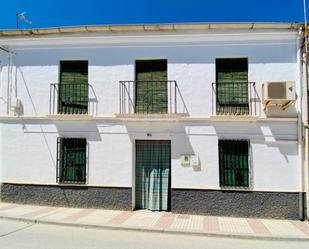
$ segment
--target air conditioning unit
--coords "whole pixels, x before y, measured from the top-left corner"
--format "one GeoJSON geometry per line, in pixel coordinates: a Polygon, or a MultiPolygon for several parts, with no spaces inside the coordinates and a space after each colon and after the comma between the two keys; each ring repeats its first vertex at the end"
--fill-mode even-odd
{"type": "Polygon", "coordinates": [[[294,103],[296,99],[295,86],[295,82],[291,81],[275,81],[271,82],[267,82],[263,84],[263,92],[262,90],[263,98],[264,110],[265,110],[270,106],[278,106],[282,108],[282,110],[283,110],[287,109],[290,105],[294,103]]]}

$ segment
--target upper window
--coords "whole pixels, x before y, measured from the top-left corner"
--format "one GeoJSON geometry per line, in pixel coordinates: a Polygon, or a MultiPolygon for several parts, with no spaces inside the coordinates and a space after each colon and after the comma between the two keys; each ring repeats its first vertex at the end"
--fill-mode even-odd
{"type": "Polygon", "coordinates": [[[226,115],[249,115],[248,89],[248,62],[247,58],[234,58],[232,59],[216,59],[216,113],[226,115]]]}
{"type": "Polygon", "coordinates": [[[168,112],[168,93],[167,70],[167,60],[137,60],[135,66],[136,73],[135,100],[135,113],[151,114],[156,113],[164,114],[168,112]]]}
{"type": "Polygon", "coordinates": [[[58,182],[63,183],[86,183],[86,148],[87,143],[85,138],[59,138],[58,141],[58,182]]]}
{"type": "Polygon", "coordinates": [[[249,157],[248,153],[249,149],[249,145],[248,141],[242,140],[219,140],[219,160],[220,182],[220,187],[249,187],[249,157]]]}
{"type": "Polygon", "coordinates": [[[88,114],[88,61],[60,61],[60,79],[58,97],[58,114],[88,114]]]}

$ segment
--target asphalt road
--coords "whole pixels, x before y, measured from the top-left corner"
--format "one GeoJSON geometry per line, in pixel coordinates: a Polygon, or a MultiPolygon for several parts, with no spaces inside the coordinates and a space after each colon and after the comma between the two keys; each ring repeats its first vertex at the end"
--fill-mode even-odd
{"type": "Polygon", "coordinates": [[[270,241],[224,238],[201,236],[181,235],[143,232],[112,230],[88,229],[84,228],[60,226],[52,225],[36,224],[14,221],[4,220],[0,219],[0,248],[5,249],[96,249],[187,249],[265,249],[269,248],[274,249],[291,249],[289,248],[305,249],[309,249],[309,242],[293,241],[270,241]]]}

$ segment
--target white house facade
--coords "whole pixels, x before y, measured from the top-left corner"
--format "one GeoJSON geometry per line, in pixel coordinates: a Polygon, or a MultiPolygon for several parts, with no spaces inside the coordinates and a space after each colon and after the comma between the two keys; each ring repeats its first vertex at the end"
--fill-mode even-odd
{"type": "Polygon", "coordinates": [[[298,24],[258,24],[196,24],[97,26],[10,31],[0,31],[0,140],[1,186],[0,195],[2,201],[31,204],[131,210],[139,209],[213,215],[302,219],[305,214],[307,169],[305,151],[305,125],[307,121],[306,87],[304,83],[303,46],[303,35],[298,24]],[[282,91],[287,94],[284,98],[280,95],[282,91]]]}

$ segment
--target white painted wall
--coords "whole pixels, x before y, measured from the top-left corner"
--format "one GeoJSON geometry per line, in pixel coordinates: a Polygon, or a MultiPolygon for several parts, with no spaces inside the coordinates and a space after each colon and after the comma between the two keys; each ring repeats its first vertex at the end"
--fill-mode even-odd
{"type": "Polygon", "coordinates": [[[10,182],[50,184],[56,184],[56,142],[58,136],[77,137],[86,137],[89,144],[89,185],[110,186],[131,186],[134,157],[133,148],[135,139],[149,139],[146,134],[152,133],[151,139],[167,139],[172,141],[172,187],[182,188],[219,189],[218,146],[218,138],[233,139],[249,139],[251,144],[252,170],[252,186],[253,190],[270,191],[300,191],[298,159],[297,142],[278,141],[278,137],[282,139],[289,139],[296,136],[296,123],[283,124],[279,123],[268,125],[275,131],[271,134],[264,134],[262,130],[264,125],[252,123],[243,123],[231,124],[227,130],[225,123],[206,123],[202,124],[190,123],[150,123],[140,124],[136,122],[126,124],[116,123],[86,122],[42,122],[27,122],[23,123],[18,122],[2,124],[2,138],[3,182],[10,182]],[[180,154],[197,154],[201,162],[201,170],[191,167],[180,166],[180,154]],[[275,139],[278,142],[270,142],[275,139]]]}
{"type": "MultiPolygon", "coordinates": [[[[194,44],[190,43],[180,44],[137,44],[124,46],[120,45],[89,46],[77,47],[60,46],[48,47],[44,46],[32,48],[19,46],[14,49],[17,53],[13,58],[14,63],[13,74],[13,80],[17,85],[17,95],[22,99],[25,116],[42,115],[48,114],[49,108],[49,84],[58,82],[60,60],[88,60],[89,66],[89,81],[92,85],[98,98],[98,115],[112,115],[119,112],[119,80],[134,80],[134,60],[141,58],[168,58],[168,80],[176,80],[191,116],[212,116],[212,89],[211,85],[215,80],[215,58],[247,57],[249,62],[249,81],[256,82],[256,90],[261,98],[261,84],[267,81],[289,80],[297,81],[296,38],[283,42],[279,41],[255,41],[232,43],[227,41],[218,43],[211,42],[194,44]]],[[[2,54],[2,59],[4,64],[3,73],[4,82],[2,92],[6,96],[7,89],[5,85],[7,76],[7,55],[2,54]]],[[[288,111],[276,113],[282,116],[296,116],[295,111],[292,106],[288,111]]],[[[265,114],[259,104],[261,116],[265,114]]]]}
{"type": "MultiPolygon", "coordinates": [[[[258,93],[261,97],[262,82],[280,80],[297,80],[296,36],[283,41],[278,39],[264,40],[262,38],[245,42],[240,40],[231,42],[226,35],[226,41],[171,43],[158,42],[154,43],[107,44],[72,46],[62,45],[20,46],[12,46],[16,54],[14,58],[13,79],[16,84],[17,96],[22,100],[24,108],[24,119],[2,119],[1,131],[3,182],[56,184],[56,141],[58,136],[75,137],[86,137],[89,144],[89,185],[104,186],[132,186],[134,162],[134,140],[139,139],[150,139],[145,134],[152,133],[151,139],[169,139],[172,143],[172,188],[219,189],[218,138],[233,139],[249,139],[251,146],[251,186],[253,190],[268,191],[301,191],[300,180],[301,174],[297,144],[297,120],[271,122],[263,120],[250,122],[190,121],[185,122],[105,121],[75,121],[29,120],[26,116],[46,116],[49,110],[49,84],[58,82],[59,60],[84,59],[89,61],[89,81],[93,86],[99,101],[98,116],[112,116],[119,111],[119,80],[134,80],[134,60],[140,58],[168,58],[168,76],[170,80],[176,80],[183,96],[191,117],[210,117],[212,113],[212,98],[211,83],[215,81],[215,58],[247,57],[249,62],[249,81],[256,82],[258,93]],[[194,153],[200,157],[201,169],[180,166],[180,154],[194,153]]],[[[1,95],[6,97],[7,85],[8,56],[2,52],[0,59],[3,64],[1,95]]],[[[275,112],[281,117],[297,117],[296,105],[284,112],[280,111],[275,112]]],[[[1,102],[1,114],[5,115],[6,106],[1,102]]],[[[260,106],[261,118],[266,116],[260,106]]],[[[16,91],[13,84],[12,92],[16,91]]]]}

